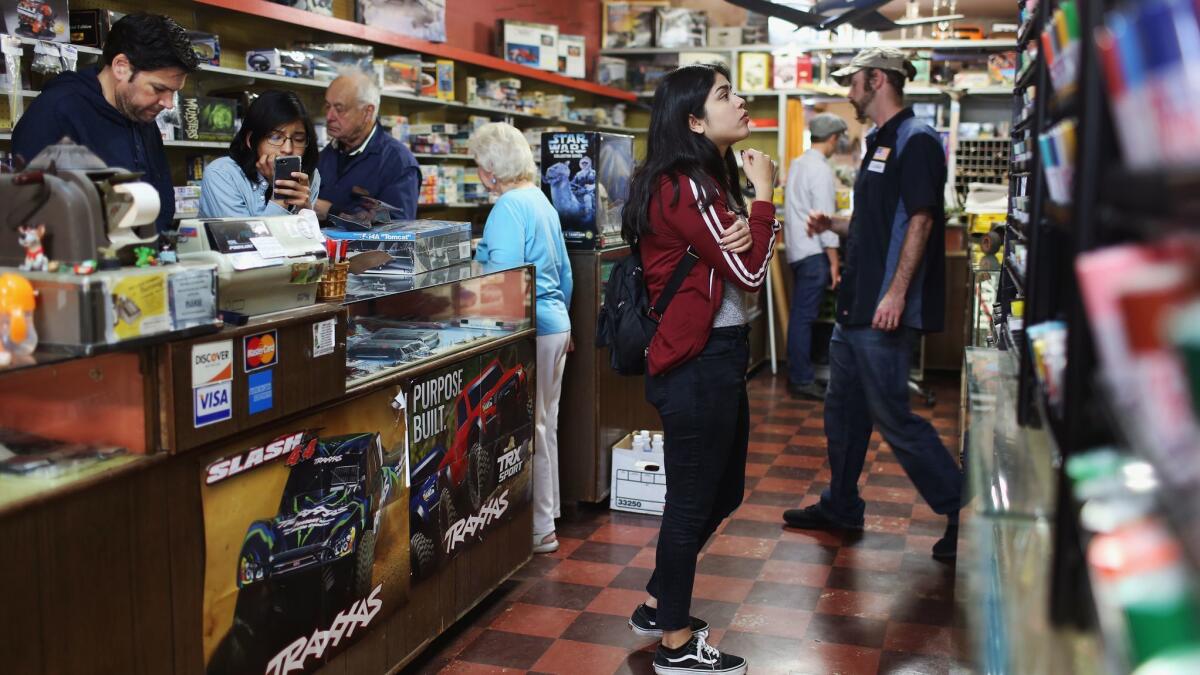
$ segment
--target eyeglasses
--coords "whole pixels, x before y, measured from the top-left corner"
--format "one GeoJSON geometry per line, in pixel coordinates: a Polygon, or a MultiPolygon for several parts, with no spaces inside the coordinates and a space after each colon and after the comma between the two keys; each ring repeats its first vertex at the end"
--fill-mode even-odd
{"type": "Polygon", "coordinates": [[[307,145],[307,133],[297,133],[290,136],[278,131],[274,131],[265,138],[267,143],[273,146],[282,146],[286,141],[290,139],[295,147],[303,147],[307,145]]]}

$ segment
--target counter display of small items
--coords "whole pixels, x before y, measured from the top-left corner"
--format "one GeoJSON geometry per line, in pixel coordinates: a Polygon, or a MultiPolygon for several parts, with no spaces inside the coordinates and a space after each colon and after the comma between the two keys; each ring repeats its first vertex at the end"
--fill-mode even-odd
{"type": "Polygon", "coordinates": [[[351,314],[347,342],[346,379],[349,388],[412,368],[453,353],[505,339],[532,327],[532,276],[528,267],[499,270],[472,262],[406,277],[392,276],[352,275],[348,281],[346,302],[351,314]]]}

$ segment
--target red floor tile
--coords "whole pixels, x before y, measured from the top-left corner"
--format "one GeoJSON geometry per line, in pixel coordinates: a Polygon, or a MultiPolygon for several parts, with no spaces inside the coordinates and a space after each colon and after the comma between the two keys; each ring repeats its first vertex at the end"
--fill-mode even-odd
{"type": "Polygon", "coordinates": [[[824,586],[832,569],[827,565],[781,560],[768,560],[759,575],[759,580],[787,584],[795,584],[820,588],[824,586]]]}
{"type": "Polygon", "coordinates": [[[879,593],[825,588],[817,604],[816,611],[820,613],[844,616],[851,616],[883,620],[889,618],[894,601],[893,596],[879,593]]]}
{"type": "Polygon", "coordinates": [[[514,603],[498,616],[492,623],[490,627],[495,630],[552,638],[558,638],[567,627],[581,612],[551,607],[514,603]]]}
{"type": "Polygon", "coordinates": [[[701,574],[697,574],[694,582],[693,597],[740,604],[744,602],[754,584],[753,580],[714,576],[701,574]]]}
{"type": "Polygon", "coordinates": [[[656,565],[656,547],[644,547],[639,552],[627,566],[648,569],[654,569],[656,565]]]}
{"type": "Polygon", "coordinates": [[[545,575],[546,579],[559,582],[604,587],[608,586],[623,570],[622,566],[612,564],[591,562],[567,559],[562,561],[559,565],[545,575]]]}
{"type": "Polygon", "coordinates": [[[606,588],[587,606],[586,610],[590,612],[629,617],[637,606],[646,600],[647,595],[645,591],[640,591],[628,589],[606,588]]]}
{"type": "Polygon", "coordinates": [[[614,673],[625,661],[629,652],[620,648],[559,639],[533,666],[533,671],[569,675],[578,675],[585,667],[587,672],[598,673],[614,673]]]}
{"type": "Polygon", "coordinates": [[[875,550],[862,548],[841,548],[833,564],[839,567],[845,567],[882,572],[893,572],[899,570],[903,561],[904,553],[900,551],[875,550]]]}
{"type": "Polygon", "coordinates": [[[803,495],[808,488],[808,481],[786,479],[770,477],[763,477],[758,484],[755,490],[793,494],[797,496],[803,495]]]}
{"type": "Polygon", "coordinates": [[[561,559],[569,558],[574,551],[585,542],[579,539],[559,537],[559,549],[547,555],[554,558],[561,559]]]}
{"type": "Polygon", "coordinates": [[[729,630],[803,640],[813,614],[807,611],[763,606],[754,606],[744,605],[737,613],[729,630]]]}
{"type": "Polygon", "coordinates": [[[613,524],[609,524],[598,528],[590,538],[593,541],[640,546],[644,546],[658,534],[658,527],[653,528],[613,524]]]}

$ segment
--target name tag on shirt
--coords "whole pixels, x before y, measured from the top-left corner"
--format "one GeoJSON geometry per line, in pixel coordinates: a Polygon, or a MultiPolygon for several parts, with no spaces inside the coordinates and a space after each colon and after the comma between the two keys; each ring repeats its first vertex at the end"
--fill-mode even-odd
{"type": "Polygon", "coordinates": [[[876,160],[871,162],[868,167],[868,171],[878,173],[884,173],[886,166],[885,162],[876,160]]]}

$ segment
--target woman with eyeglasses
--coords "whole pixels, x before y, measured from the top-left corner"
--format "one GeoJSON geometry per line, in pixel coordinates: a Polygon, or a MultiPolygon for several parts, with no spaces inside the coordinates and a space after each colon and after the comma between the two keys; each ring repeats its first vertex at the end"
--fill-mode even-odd
{"type": "Polygon", "coordinates": [[[228,156],[217,159],[205,167],[201,188],[199,212],[202,218],[220,217],[284,215],[312,207],[320,188],[320,178],[317,172],[318,153],[313,125],[302,102],[294,93],[269,89],[259,95],[247,111],[241,127],[231,143],[228,156]],[[286,156],[301,156],[301,170],[289,176],[274,176],[275,158],[286,156]]]}

